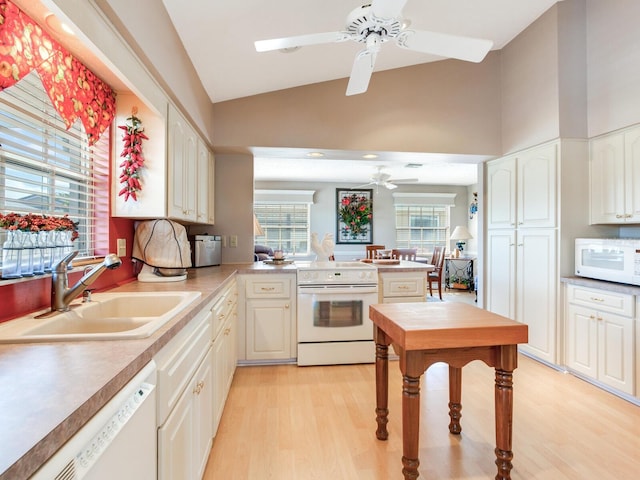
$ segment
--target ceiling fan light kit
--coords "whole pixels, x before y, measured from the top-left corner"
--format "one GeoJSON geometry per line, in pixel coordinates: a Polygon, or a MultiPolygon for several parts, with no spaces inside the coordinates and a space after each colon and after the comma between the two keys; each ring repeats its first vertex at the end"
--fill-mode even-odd
{"type": "Polygon", "coordinates": [[[366,4],[353,10],[347,17],[346,31],[330,32],[256,41],[255,46],[257,52],[264,52],[278,50],[289,52],[304,46],[323,44],[350,40],[367,45],[364,49],[357,53],[353,66],[346,93],[347,96],[363,93],[367,91],[369,82],[375,66],[376,57],[384,42],[394,39],[399,47],[423,53],[473,62],[481,62],[494,44],[491,40],[479,39],[427,31],[407,29],[410,23],[402,18],[402,9],[408,0],[372,0],[371,4],[366,4]]]}

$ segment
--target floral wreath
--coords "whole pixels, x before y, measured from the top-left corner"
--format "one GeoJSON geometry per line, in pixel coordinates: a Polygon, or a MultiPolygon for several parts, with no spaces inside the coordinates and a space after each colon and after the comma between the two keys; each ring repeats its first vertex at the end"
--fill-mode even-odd
{"type": "Polygon", "coordinates": [[[342,198],[338,212],[339,217],[342,223],[340,230],[341,236],[353,239],[367,235],[372,217],[371,201],[366,196],[353,193],[342,198]]]}
{"type": "Polygon", "coordinates": [[[120,156],[126,158],[119,166],[123,169],[118,181],[124,186],[118,193],[119,196],[124,196],[125,203],[130,198],[137,202],[137,195],[142,189],[139,170],[144,166],[144,158],[142,150],[142,141],[149,138],[143,133],[144,129],[140,119],[135,116],[137,112],[137,108],[133,106],[131,117],[128,117],[126,124],[118,127],[126,132],[123,136],[124,147],[120,156]]]}

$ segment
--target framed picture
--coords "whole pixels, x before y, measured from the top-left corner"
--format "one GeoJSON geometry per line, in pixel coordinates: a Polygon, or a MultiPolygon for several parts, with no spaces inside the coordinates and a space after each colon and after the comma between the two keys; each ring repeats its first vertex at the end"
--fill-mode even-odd
{"type": "Polygon", "coordinates": [[[372,203],[373,195],[373,189],[360,189],[356,190],[348,189],[336,189],[337,207],[337,225],[336,244],[372,244],[373,234],[373,207],[372,203]]]}

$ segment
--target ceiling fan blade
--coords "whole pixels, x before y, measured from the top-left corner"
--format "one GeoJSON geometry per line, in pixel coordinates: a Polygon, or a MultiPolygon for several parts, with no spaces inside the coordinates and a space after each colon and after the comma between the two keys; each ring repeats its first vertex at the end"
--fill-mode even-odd
{"type": "Polygon", "coordinates": [[[349,82],[347,88],[346,95],[349,96],[366,92],[375,65],[376,53],[367,48],[358,53],[354,62],[349,82]]]}
{"type": "Polygon", "coordinates": [[[351,35],[346,32],[327,32],[323,33],[311,34],[281,38],[255,41],[254,44],[257,52],[262,52],[285,49],[291,49],[304,46],[338,42],[342,42],[350,39],[351,35]]]}
{"type": "Polygon", "coordinates": [[[398,188],[397,185],[394,184],[389,182],[384,182],[383,184],[386,188],[390,190],[398,188]]]}
{"type": "Polygon", "coordinates": [[[371,182],[364,184],[349,188],[352,190],[356,189],[360,189],[366,187],[372,186],[376,184],[375,182],[371,182]]]}
{"type": "Polygon", "coordinates": [[[397,42],[398,46],[415,51],[473,62],[481,62],[493,46],[493,42],[490,40],[473,38],[426,31],[405,30],[398,35],[397,42]]]}
{"type": "Polygon", "coordinates": [[[417,178],[405,178],[403,179],[391,179],[387,180],[388,182],[399,183],[411,183],[419,181],[419,179],[417,178]]]}
{"type": "Polygon", "coordinates": [[[406,4],[407,0],[373,0],[371,3],[371,11],[373,12],[374,16],[380,19],[390,19],[400,17],[405,4],[406,4]]]}

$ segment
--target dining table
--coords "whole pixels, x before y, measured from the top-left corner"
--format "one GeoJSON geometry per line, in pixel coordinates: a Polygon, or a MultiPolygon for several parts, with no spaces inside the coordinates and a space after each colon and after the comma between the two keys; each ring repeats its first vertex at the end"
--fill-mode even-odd
{"type": "Polygon", "coordinates": [[[495,424],[496,446],[494,451],[497,470],[496,480],[509,480],[512,467],[513,373],[517,366],[517,344],[528,342],[528,326],[469,304],[452,302],[378,303],[370,306],[369,315],[374,325],[376,386],[376,436],[378,440],[388,440],[388,372],[389,348],[391,344],[399,359],[399,366],[402,376],[402,430],[403,440],[402,470],[405,480],[419,478],[420,378],[431,365],[440,361],[449,365],[449,433],[456,435],[461,435],[462,368],[471,361],[480,360],[495,370],[495,424]]]}

